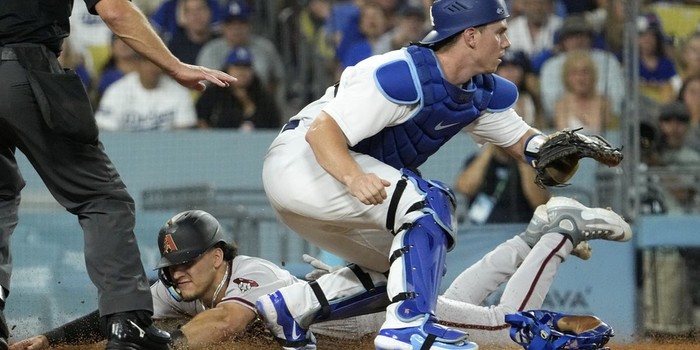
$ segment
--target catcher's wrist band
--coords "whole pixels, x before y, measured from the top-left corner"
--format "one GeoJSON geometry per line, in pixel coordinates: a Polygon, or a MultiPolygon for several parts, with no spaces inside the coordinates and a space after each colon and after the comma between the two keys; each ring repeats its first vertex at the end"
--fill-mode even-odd
{"type": "Polygon", "coordinates": [[[530,136],[526,142],[525,147],[524,154],[528,163],[532,166],[535,167],[541,145],[546,141],[546,137],[542,134],[537,134],[530,136]]]}

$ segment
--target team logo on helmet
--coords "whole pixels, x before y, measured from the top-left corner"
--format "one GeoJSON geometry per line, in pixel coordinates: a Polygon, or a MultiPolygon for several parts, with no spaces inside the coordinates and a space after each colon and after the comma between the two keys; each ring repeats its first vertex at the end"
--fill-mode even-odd
{"type": "Polygon", "coordinates": [[[174,241],[171,234],[167,234],[164,238],[163,246],[163,250],[162,254],[165,254],[173,252],[178,250],[177,246],[174,241]]]}

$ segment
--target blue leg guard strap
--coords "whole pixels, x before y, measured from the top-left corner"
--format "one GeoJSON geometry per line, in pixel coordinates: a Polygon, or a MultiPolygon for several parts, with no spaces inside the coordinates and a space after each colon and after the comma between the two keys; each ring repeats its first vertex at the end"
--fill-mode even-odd
{"type": "Polygon", "coordinates": [[[313,323],[317,322],[341,319],[383,311],[389,303],[389,301],[386,291],[386,279],[375,285],[370,275],[357,265],[351,264],[346,267],[353,272],[365,289],[363,293],[345,298],[328,301],[325,295],[317,281],[308,282],[321,306],[321,310],[316,315],[313,323]]]}

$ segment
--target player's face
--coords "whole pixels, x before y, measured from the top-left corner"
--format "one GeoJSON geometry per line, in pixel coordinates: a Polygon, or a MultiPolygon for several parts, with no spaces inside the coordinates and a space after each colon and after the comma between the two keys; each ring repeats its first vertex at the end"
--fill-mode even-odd
{"type": "Polygon", "coordinates": [[[193,261],[183,264],[171,266],[170,271],[171,277],[177,288],[179,289],[184,301],[191,301],[203,298],[205,296],[214,293],[209,291],[212,287],[216,288],[217,281],[215,281],[216,270],[214,268],[214,255],[212,249],[193,261]]]}
{"type": "Polygon", "coordinates": [[[477,61],[483,73],[491,73],[495,72],[507,48],[510,47],[510,42],[506,34],[507,28],[507,22],[504,20],[491,23],[483,27],[479,30],[477,48],[477,61]]]}

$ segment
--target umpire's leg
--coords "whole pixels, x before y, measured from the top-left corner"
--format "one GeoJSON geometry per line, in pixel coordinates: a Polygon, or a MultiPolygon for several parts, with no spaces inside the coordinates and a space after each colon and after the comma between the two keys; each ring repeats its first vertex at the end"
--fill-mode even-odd
{"type": "Polygon", "coordinates": [[[7,114],[4,108],[0,116],[13,133],[15,146],[25,154],[56,200],[70,212],[77,215],[84,232],[86,268],[90,278],[98,290],[98,306],[102,316],[124,311],[141,310],[152,312],[152,302],[148,283],[133,230],[135,223],[134,203],[119,175],[99,142],[83,143],[68,139],[53,132],[44,122],[28,83],[25,72],[17,62],[2,62],[3,80],[13,80],[11,87],[0,82],[3,87],[2,101],[12,101],[12,106],[7,114]]]}

